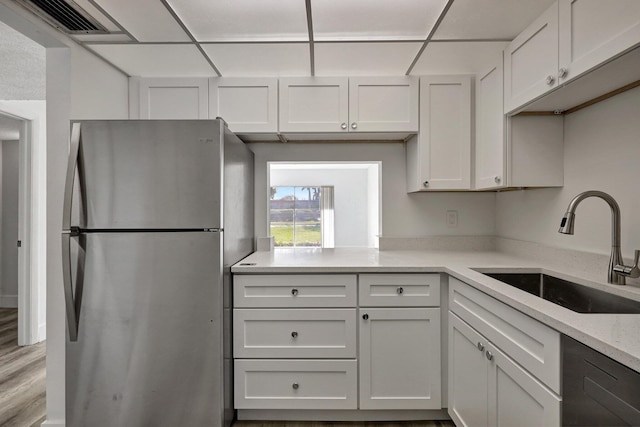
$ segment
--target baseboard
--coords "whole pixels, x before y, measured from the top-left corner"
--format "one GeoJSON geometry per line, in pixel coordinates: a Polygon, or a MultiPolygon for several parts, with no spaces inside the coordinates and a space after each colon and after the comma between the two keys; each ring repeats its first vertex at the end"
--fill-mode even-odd
{"type": "Polygon", "coordinates": [[[41,425],[41,426],[45,427],[65,427],[65,421],[63,420],[45,420],[41,425]]]}
{"type": "Polygon", "coordinates": [[[246,410],[238,410],[237,417],[238,420],[265,420],[288,421],[390,421],[444,420],[450,420],[447,409],[435,410],[267,410],[246,410]]]}
{"type": "Polygon", "coordinates": [[[4,295],[0,296],[0,308],[18,308],[18,296],[16,295],[4,295]]]}
{"type": "Polygon", "coordinates": [[[38,327],[38,332],[37,341],[40,342],[46,340],[46,322],[41,324],[38,327]]]}

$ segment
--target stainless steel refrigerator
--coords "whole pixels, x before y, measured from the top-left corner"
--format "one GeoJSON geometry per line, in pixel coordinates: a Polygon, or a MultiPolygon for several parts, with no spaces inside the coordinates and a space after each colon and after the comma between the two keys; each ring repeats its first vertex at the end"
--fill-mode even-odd
{"type": "Polygon", "coordinates": [[[65,196],[62,240],[64,285],[67,320],[66,365],[66,423],[68,427],[224,426],[232,421],[231,290],[229,266],[253,252],[253,154],[219,119],[213,120],[177,120],[85,121],[73,123],[65,196]]]}

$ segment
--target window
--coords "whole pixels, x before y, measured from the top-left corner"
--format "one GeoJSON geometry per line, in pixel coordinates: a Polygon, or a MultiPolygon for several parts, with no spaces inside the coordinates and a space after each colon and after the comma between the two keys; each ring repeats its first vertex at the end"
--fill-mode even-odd
{"type": "Polygon", "coordinates": [[[277,248],[298,247],[326,248],[343,247],[377,247],[380,230],[380,174],[381,164],[377,162],[268,162],[268,182],[265,186],[265,197],[268,201],[267,218],[267,228],[277,248]]]}
{"type": "Polygon", "coordinates": [[[275,186],[270,188],[270,234],[274,237],[275,247],[333,247],[333,188],[317,186],[275,186]]]}

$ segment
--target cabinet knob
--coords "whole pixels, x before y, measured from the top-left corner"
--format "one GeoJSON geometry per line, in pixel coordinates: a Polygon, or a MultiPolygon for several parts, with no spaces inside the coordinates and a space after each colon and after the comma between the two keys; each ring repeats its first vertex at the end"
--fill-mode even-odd
{"type": "Polygon", "coordinates": [[[293,389],[296,390],[299,388],[299,384],[297,383],[293,383],[292,386],[293,389]]]}
{"type": "Polygon", "coordinates": [[[551,75],[548,75],[545,80],[546,84],[549,85],[553,85],[555,81],[555,77],[551,75]]]}
{"type": "Polygon", "coordinates": [[[494,357],[492,353],[489,351],[487,351],[486,354],[486,358],[490,361],[492,361],[494,357]]]}
{"type": "Polygon", "coordinates": [[[424,181],[423,184],[424,187],[429,187],[429,181],[424,181]]]}
{"type": "Polygon", "coordinates": [[[358,123],[354,122],[351,124],[351,128],[353,129],[357,129],[357,124],[358,123]]]}
{"type": "Polygon", "coordinates": [[[480,342],[478,342],[477,345],[478,350],[481,352],[483,352],[485,348],[485,346],[480,342]]]}
{"type": "Polygon", "coordinates": [[[402,287],[398,287],[397,290],[397,294],[401,295],[405,292],[404,291],[402,287]]]}
{"type": "Polygon", "coordinates": [[[564,67],[563,67],[558,70],[558,77],[561,78],[565,78],[568,74],[568,69],[564,67]]]}
{"type": "Polygon", "coordinates": [[[297,296],[299,291],[297,290],[299,289],[294,288],[292,290],[291,288],[291,293],[293,296],[297,296]]]}
{"type": "Polygon", "coordinates": [[[362,315],[362,319],[367,320],[369,319],[369,315],[366,313],[362,315]]]}
{"type": "Polygon", "coordinates": [[[342,129],[345,130],[346,130],[348,126],[347,123],[342,123],[341,126],[342,129]]]}
{"type": "Polygon", "coordinates": [[[298,333],[297,331],[293,331],[292,333],[291,331],[291,336],[292,338],[296,338],[298,337],[298,333]]]}
{"type": "Polygon", "coordinates": [[[494,177],[494,181],[496,184],[500,184],[501,182],[501,178],[500,176],[496,176],[494,177]]]}

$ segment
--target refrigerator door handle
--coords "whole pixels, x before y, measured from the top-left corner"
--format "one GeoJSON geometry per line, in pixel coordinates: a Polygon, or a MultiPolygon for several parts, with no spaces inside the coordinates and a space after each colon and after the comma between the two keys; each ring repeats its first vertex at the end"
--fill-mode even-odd
{"type": "Polygon", "coordinates": [[[62,238],[63,275],[63,281],[67,321],[69,332],[70,341],[74,342],[77,341],[78,335],[78,318],[76,310],[76,305],[74,299],[74,294],[72,285],[71,262],[71,244],[70,246],[71,233],[63,233],[62,238]]]}
{"type": "Polygon", "coordinates": [[[75,173],[78,163],[78,158],[81,140],[81,123],[73,123],[71,134],[70,146],[65,185],[63,211],[63,230],[70,230],[71,226],[72,204],[75,173]]]}

